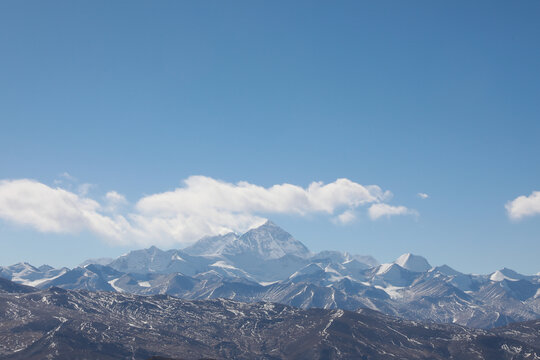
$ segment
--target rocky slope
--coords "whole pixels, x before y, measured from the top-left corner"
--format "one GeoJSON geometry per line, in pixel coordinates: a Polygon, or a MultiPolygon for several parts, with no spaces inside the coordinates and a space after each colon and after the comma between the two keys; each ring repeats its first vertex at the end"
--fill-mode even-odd
{"type": "Polygon", "coordinates": [[[176,359],[379,359],[397,358],[406,359],[540,359],[540,322],[518,324],[490,331],[451,325],[421,323],[402,320],[367,309],[355,311],[312,309],[305,310],[267,302],[250,304],[221,299],[201,301],[189,301],[164,295],[144,296],[106,292],[73,291],[52,288],[47,290],[20,293],[6,291],[0,294],[0,359],[147,359],[153,357],[176,359]]]}

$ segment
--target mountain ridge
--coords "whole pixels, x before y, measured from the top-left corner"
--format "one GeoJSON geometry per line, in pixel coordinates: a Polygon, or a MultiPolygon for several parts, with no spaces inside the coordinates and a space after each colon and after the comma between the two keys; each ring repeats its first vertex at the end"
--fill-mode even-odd
{"type": "Polygon", "coordinates": [[[307,308],[319,308],[353,310],[364,307],[413,320],[457,323],[462,325],[488,328],[516,321],[534,320],[540,317],[540,276],[519,274],[507,268],[485,275],[462,274],[446,265],[433,267],[421,256],[407,253],[397,258],[394,262],[380,265],[370,257],[334,251],[324,251],[313,254],[302,244],[276,225],[269,222],[242,235],[228,234],[219,237],[202,239],[189,249],[161,250],[154,246],[147,249],[135,250],[105,264],[101,261],[89,262],[75,269],[42,267],[38,268],[22,263],[0,268],[0,276],[19,283],[45,289],[55,286],[67,289],[83,289],[93,291],[106,291],[144,295],[168,294],[188,299],[209,299],[221,297],[250,302],[269,301],[307,308]]]}

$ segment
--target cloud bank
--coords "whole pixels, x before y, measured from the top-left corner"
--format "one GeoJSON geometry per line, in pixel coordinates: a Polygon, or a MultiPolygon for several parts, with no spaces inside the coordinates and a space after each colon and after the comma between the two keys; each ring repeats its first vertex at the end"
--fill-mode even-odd
{"type": "Polygon", "coordinates": [[[540,214],[540,191],[534,191],[528,196],[520,196],[513,200],[508,202],[505,206],[508,214],[509,218],[513,220],[521,220],[522,218],[540,214]]]}
{"type": "Polygon", "coordinates": [[[384,216],[405,215],[417,213],[403,206],[393,206],[386,203],[393,195],[375,185],[365,186],[347,179],[339,179],[331,183],[313,182],[306,188],[290,184],[281,184],[265,187],[246,182],[230,183],[203,176],[191,176],[185,180],[181,186],[171,191],[144,196],[131,206],[123,195],[115,191],[108,191],[100,202],[89,197],[87,192],[75,193],[59,187],[54,188],[34,180],[25,179],[0,181],[0,219],[25,226],[29,226],[41,232],[74,233],[89,231],[118,244],[188,244],[204,236],[233,232],[243,232],[264,222],[267,215],[278,214],[305,216],[316,214],[328,215],[334,222],[345,224],[355,221],[357,208],[369,205],[368,216],[374,220],[384,216]]]}
{"type": "Polygon", "coordinates": [[[9,181],[0,181],[0,218],[22,225],[30,226],[41,232],[76,233],[85,230],[89,230],[99,235],[109,238],[120,239],[125,231],[124,227],[129,225],[122,216],[117,215],[113,217],[100,214],[101,205],[96,201],[76,194],[60,188],[53,188],[33,180],[23,179],[9,181]]]}

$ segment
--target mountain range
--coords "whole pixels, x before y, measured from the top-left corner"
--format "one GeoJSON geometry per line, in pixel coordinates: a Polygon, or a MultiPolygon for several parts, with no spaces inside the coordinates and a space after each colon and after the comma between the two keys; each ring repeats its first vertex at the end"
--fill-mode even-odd
{"type": "Polygon", "coordinates": [[[540,359],[540,321],[513,324],[505,327],[488,330],[468,328],[450,324],[421,323],[399,319],[368,309],[354,311],[319,309],[301,309],[280,304],[261,302],[251,304],[224,299],[192,301],[164,295],[143,296],[110,292],[91,292],[84,290],[66,290],[54,287],[44,291],[0,279],[0,359],[15,360],[132,359],[307,359],[353,359],[376,360],[393,358],[397,359],[464,360],[513,360],[540,359]]]}
{"type": "Polygon", "coordinates": [[[523,275],[506,268],[484,275],[464,274],[446,265],[432,267],[424,257],[406,253],[391,263],[380,264],[372,257],[332,251],[325,251],[314,254],[304,245],[278,226],[270,221],[241,235],[232,233],[204,238],[184,249],[163,251],[155,247],[134,251],[114,259],[88,260],[76,268],[55,268],[45,265],[37,267],[24,263],[0,267],[0,276],[15,283],[40,289],[59,288],[73,290],[102,291],[140,295],[168,295],[193,300],[222,298],[251,303],[263,301],[289,305],[305,309],[312,308],[335,309],[354,311],[365,308],[411,320],[449,323],[478,328],[492,328],[520,321],[536,320],[540,318],[540,275],[523,275]]]}

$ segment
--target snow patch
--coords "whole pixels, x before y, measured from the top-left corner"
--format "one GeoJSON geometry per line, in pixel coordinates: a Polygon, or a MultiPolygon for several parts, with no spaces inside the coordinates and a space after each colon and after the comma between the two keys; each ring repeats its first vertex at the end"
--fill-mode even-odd
{"type": "Polygon", "coordinates": [[[502,273],[501,271],[497,270],[490,276],[490,279],[491,281],[500,282],[504,280],[514,281],[518,281],[518,279],[511,278],[502,273]]]}
{"type": "Polygon", "coordinates": [[[112,288],[118,292],[123,292],[124,290],[119,287],[118,287],[115,285],[116,283],[120,278],[116,278],[118,279],[114,279],[107,282],[111,285],[112,288]]]}
{"type": "Polygon", "coordinates": [[[171,260],[186,261],[176,253],[172,256],[171,260]]]}
{"type": "Polygon", "coordinates": [[[392,299],[397,299],[403,297],[403,296],[400,292],[400,290],[404,288],[404,287],[391,286],[391,285],[384,287],[376,285],[375,287],[378,289],[385,291],[392,299]]]}
{"type": "Polygon", "coordinates": [[[216,262],[209,266],[219,267],[222,268],[238,270],[238,268],[234,267],[235,266],[229,264],[224,261],[221,260],[216,262]]]}
{"type": "Polygon", "coordinates": [[[384,263],[386,264],[381,264],[376,274],[379,275],[385,274],[391,268],[393,264],[391,263],[384,263]]]}
{"type": "Polygon", "coordinates": [[[20,278],[13,278],[12,281],[16,282],[21,283],[24,285],[35,287],[38,286],[43,283],[50,280],[53,280],[65,274],[68,271],[65,269],[55,276],[47,278],[39,279],[32,281],[20,278]]]}
{"type": "Polygon", "coordinates": [[[279,282],[280,281],[273,281],[269,282],[259,282],[259,284],[263,286],[267,286],[275,284],[279,282]]]}

